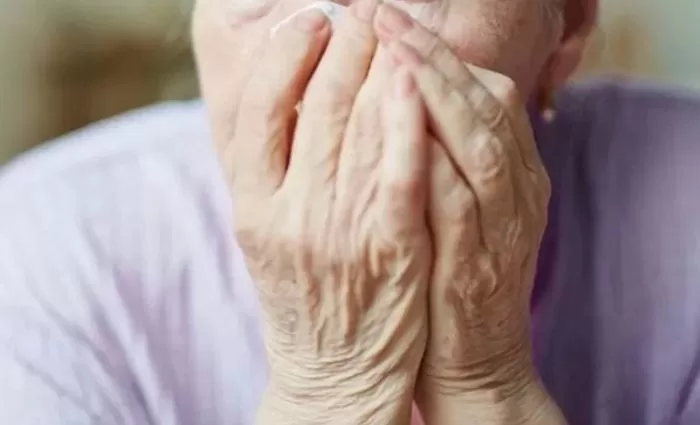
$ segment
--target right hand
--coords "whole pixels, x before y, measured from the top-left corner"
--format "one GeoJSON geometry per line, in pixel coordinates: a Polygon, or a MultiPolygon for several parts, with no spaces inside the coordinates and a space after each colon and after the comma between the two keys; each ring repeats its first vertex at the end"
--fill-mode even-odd
{"type": "Polygon", "coordinates": [[[221,141],[220,159],[230,178],[235,205],[236,234],[253,278],[257,283],[266,321],[266,339],[271,375],[267,398],[261,413],[300,416],[306,407],[331,416],[326,423],[390,423],[408,421],[415,379],[426,342],[427,285],[432,257],[426,219],[428,148],[424,110],[411,75],[397,70],[382,108],[381,126],[372,110],[375,91],[386,92],[385,85],[366,83],[377,75],[392,75],[392,63],[373,60],[377,45],[370,23],[376,0],[364,0],[337,26],[329,43],[330,26],[318,12],[305,13],[276,33],[243,91],[232,137],[221,141]],[[298,117],[294,108],[301,105],[298,117]]]}

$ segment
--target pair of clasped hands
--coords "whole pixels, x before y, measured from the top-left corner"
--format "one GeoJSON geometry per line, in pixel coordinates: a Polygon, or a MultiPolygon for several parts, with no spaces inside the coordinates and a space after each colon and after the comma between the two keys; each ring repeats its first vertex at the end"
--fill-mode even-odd
{"type": "Polygon", "coordinates": [[[533,371],[529,338],[529,303],[537,252],[546,219],[549,184],[536,150],[527,115],[512,82],[504,76],[463,63],[444,42],[400,10],[373,0],[360,0],[333,27],[320,10],[305,11],[277,30],[269,41],[241,95],[234,128],[223,158],[235,199],[236,235],[258,289],[266,323],[265,338],[271,378],[259,412],[259,423],[408,424],[414,399],[427,424],[500,424],[555,423],[560,420],[533,371]]]}

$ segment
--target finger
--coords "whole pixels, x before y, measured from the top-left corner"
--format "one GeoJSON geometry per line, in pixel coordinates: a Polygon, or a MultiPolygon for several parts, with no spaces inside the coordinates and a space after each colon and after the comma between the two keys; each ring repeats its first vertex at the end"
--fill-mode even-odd
{"type": "Polygon", "coordinates": [[[258,72],[254,73],[243,92],[234,137],[225,151],[224,160],[233,166],[225,168],[233,170],[233,186],[238,189],[253,188],[259,193],[271,192],[279,187],[285,176],[289,151],[291,127],[295,116],[295,107],[301,98],[305,86],[329,37],[329,26],[324,14],[317,10],[309,10],[295,18],[290,24],[280,28],[271,41],[261,60],[258,72]]]}
{"type": "Polygon", "coordinates": [[[504,142],[508,154],[512,156],[512,162],[518,173],[522,172],[528,174],[535,186],[542,188],[542,197],[548,198],[549,191],[545,172],[535,145],[527,115],[515,83],[506,76],[471,65],[465,64],[440,37],[417,23],[407,13],[386,4],[378,9],[375,25],[380,40],[385,43],[400,41],[411,47],[421,58],[426,63],[430,65],[443,75],[455,88],[461,92],[474,109],[474,118],[478,118],[504,142]]]}
{"type": "MultiPolygon", "coordinates": [[[[394,39],[411,49],[398,49],[397,55],[402,57],[403,61],[416,61],[411,56],[419,56],[420,60],[431,66],[441,74],[450,85],[460,92],[473,111],[469,116],[462,117],[463,124],[470,124],[474,129],[481,128],[483,138],[488,136],[482,129],[490,130],[503,147],[503,151],[509,158],[510,174],[526,175],[532,185],[527,189],[529,194],[530,189],[541,192],[537,199],[548,198],[549,191],[546,176],[534,143],[526,114],[516,87],[513,81],[505,76],[471,65],[465,64],[453,53],[448,45],[439,37],[413,21],[403,11],[388,7],[379,9],[377,22],[392,20],[405,22],[404,30],[387,36],[387,30],[379,34],[382,40],[394,39]]],[[[526,182],[514,181],[514,185],[522,186],[526,182]]],[[[511,207],[507,204],[502,204],[504,208],[511,207]]],[[[450,154],[456,154],[451,149],[450,154]]]]}
{"type": "Polygon", "coordinates": [[[384,96],[396,69],[386,49],[379,48],[374,56],[367,77],[356,98],[348,123],[339,161],[336,187],[338,199],[343,199],[360,186],[377,168],[381,159],[383,142],[381,110],[384,96]]]}
{"type": "Polygon", "coordinates": [[[462,177],[442,144],[435,142],[429,143],[431,151],[429,172],[430,176],[429,200],[428,205],[430,229],[435,243],[434,251],[435,259],[433,272],[438,281],[453,282],[457,276],[449,276],[444,274],[455,270],[455,261],[461,261],[455,256],[467,257],[472,254],[472,250],[481,249],[482,233],[478,230],[480,222],[474,193],[470,186],[462,177]]]}
{"type": "Polygon", "coordinates": [[[426,224],[426,202],[428,182],[427,172],[429,156],[424,108],[414,80],[409,70],[403,68],[398,70],[392,79],[391,88],[385,98],[382,109],[382,126],[384,133],[384,147],[377,196],[382,228],[391,240],[413,234],[426,224]]]}
{"type": "MultiPolygon", "coordinates": [[[[478,217],[476,213],[476,202],[470,186],[462,177],[443,145],[438,142],[430,143],[431,148],[430,183],[430,195],[429,208],[431,215],[431,225],[436,236],[447,237],[447,236],[464,237],[459,235],[454,230],[456,225],[460,228],[477,224],[478,217]],[[441,234],[444,228],[448,233],[441,234]]],[[[479,237],[470,232],[469,238],[479,237]]]]}
{"type": "Polygon", "coordinates": [[[476,117],[474,107],[468,103],[464,96],[449,83],[442,74],[426,63],[413,67],[413,73],[428,111],[429,127],[443,143],[458,169],[475,194],[483,236],[488,245],[496,250],[501,242],[507,239],[515,212],[515,195],[511,161],[507,152],[507,146],[485,123],[476,117]]]}
{"type": "Polygon", "coordinates": [[[473,106],[478,116],[491,128],[502,124],[509,127],[508,120],[503,120],[503,106],[510,107],[519,102],[519,97],[514,85],[507,91],[508,97],[508,104],[502,104],[480,80],[474,76],[467,66],[440,37],[414,21],[409,15],[397,8],[384,3],[378,10],[375,25],[379,39],[384,43],[389,44],[396,41],[401,41],[416,51],[423,61],[431,65],[439,72],[457,89],[462,93],[473,106]]]}
{"type": "MultiPolygon", "coordinates": [[[[522,162],[536,182],[540,182],[542,175],[547,175],[537,148],[529,116],[525,108],[520,105],[519,96],[512,80],[498,73],[472,65],[467,65],[472,74],[480,81],[483,86],[488,87],[493,96],[508,116],[511,128],[515,135],[516,145],[522,162]]],[[[548,186],[545,182],[538,186],[548,186]]]]}
{"type": "Polygon", "coordinates": [[[517,99],[513,101],[514,85],[512,80],[498,73],[471,65],[468,65],[473,75],[485,85],[499,102],[510,119],[511,127],[503,126],[497,127],[493,130],[502,137],[507,137],[515,132],[513,147],[515,157],[513,161],[514,169],[518,176],[514,183],[521,193],[520,202],[523,207],[519,212],[528,214],[538,224],[530,229],[533,233],[541,233],[546,225],[546,211],[551,195],[551,183],[549,177],[537,148],[533,132],[526,109],[516,105],[517,99]]]}
{"type": "Polygon", "coordinates": [[[383,4],[378,10],[375,22],[375,28],[381,42],[388,45],[396,41],[400,41],[412,47],[423,59],[427,63],[431,64],[456,86],[461,88],[473,82],[473,77],[465,74],[466,69],[464,65],[441,38],[416,22],[405,12],[389,4],[383,4]]]}
{"type": "Polygon", "coordinates": [[[303,99],[289,165],[289,178],[294,181],[304,181],[308,184],[326,184],[334,181],[339,155],[347,124],[355,98],[365,78],[376,44],[371,25],[371,21],[378,0],[360,0],[350,8],[351,12],[342,19],[334,30],[333,36],[321,60],[310,81],[303,99]]]}
{"type": "MultiPolygon", "coordinates": [[[[502,142],[505,154],[510,157],[511,174],[521,175],[530,181],[513,181],[514,185],[531,184],[525,189],[528,193],[532,191],[538,192],[538,199],[549,199],[548,180],[537,151],[525,110],[514,82],[506,76],[471,65],[465,64],[453,53],[448,45],[438,36],[412,21],[410,17],[400,10],[387,6],[379,9],[376,20],[380,29],[387,27],[381,22],[404,22],[400,25],[394,24],[390,28],[405,28],[399,31],[378,31],[381,41],[398,40],[408,46],[426,63],[442,74],[447,81],[462,94],[475,112],[470,116],[484,124],[473,122],[475,126],[491,130],[496,139],[502,142]]],[[[404,49],[403,56],[411,56],[404,49]]]]}

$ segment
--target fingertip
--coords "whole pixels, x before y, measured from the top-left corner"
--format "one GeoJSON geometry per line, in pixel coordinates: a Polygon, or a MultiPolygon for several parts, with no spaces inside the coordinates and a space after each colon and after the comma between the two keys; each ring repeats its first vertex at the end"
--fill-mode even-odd
{"type": "Polygon", "coordinates": [[[312,10],[305,11],[296,16],[292,22],[296,29],[310,34],[314,34],[322,31],[328,27],[328,18],[323,11],[316,9],[310,9],[312,10]]]}
{"type": "Polygon", "coordinates": [[[328,16],[320,9],[316,7],[310,7],[302,9],[275,25],[270,31],[270,37],[284,37],[284,33],[291,31],[298,31],[306,34],[313,35],[324,32],[329,26],[328,16]]]}
{"type": "Polygon", "coordinates": [[[242,91],[240,103],[246,107],[239,108],[235,123],[236,142],[232,150],[236,155],[238,176],[234,179],[251,187],[260,186],[259,190],[275,191],[281,185],[287,174],[292,137],[297,114],[296,109],[303,96],[310,78],[323,53],[324,47],[330,37],[330,26],[324,12],[313,9],[298,13],[282,23],[263,52],[257,72],[252,73],[242,91]]]}

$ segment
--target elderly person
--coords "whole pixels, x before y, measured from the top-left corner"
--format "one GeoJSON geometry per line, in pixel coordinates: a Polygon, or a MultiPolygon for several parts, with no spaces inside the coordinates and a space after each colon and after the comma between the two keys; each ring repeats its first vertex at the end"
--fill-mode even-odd
{"type": "Polygon", "coordinates": [[[700,177],[700,101],[691,95],[614,81],[565,88],[595,20],[596,0],[451,0],[378,2],[357,0],[334,28],[318,10],[301,13],[270,36],[271,28],[309,3],[305,0],[198,0],[194,20],[194,37],[207,113],[199,103],[162,105],[99,124],[22,158],[5,170],[0,184],[0,418],[11,424],[250,424],[363,424],[398,424],[421,420],[428,424],[696,424],[700,422],[700,263],[697,259],[700,201],[695,183],[700,177]]]}

